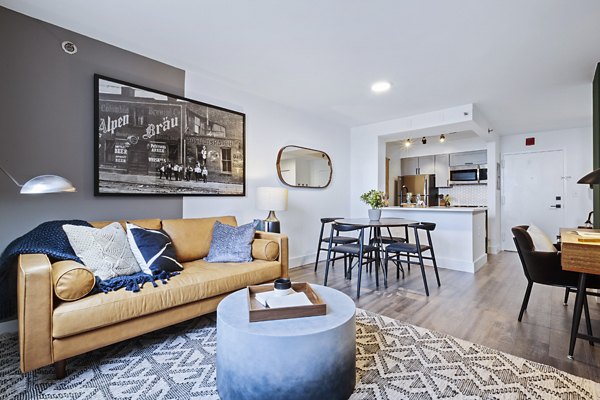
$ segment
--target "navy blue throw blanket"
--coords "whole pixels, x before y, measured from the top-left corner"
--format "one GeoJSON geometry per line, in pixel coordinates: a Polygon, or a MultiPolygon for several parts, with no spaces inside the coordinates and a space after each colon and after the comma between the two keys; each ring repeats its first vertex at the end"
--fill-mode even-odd
{"type": "MultiPolygon", "coordinates": [[[[10,243],[0,257],[0,319],[8,318],[16,315],[16,270],[14,261],[21,254],[47,254],[52,262],[63,260],[72,260],[82,263],[73,250],[63,229],[63,225],[91,226],[88,222],[81,220],[62,220],[43,223],[29,232],[10,243]]],[[[120,276],[103,281],[96,277],[96,284],[92,293],[113,291],[125,287],[127,291],[137,292],[147,282],[151,282],[156,288],[155,280],[161,280],[164,285],[171,276],[177,275],[177,273],[158,271],[158,273],[151,275],[140,273],[127,276],[120,276]]]]}

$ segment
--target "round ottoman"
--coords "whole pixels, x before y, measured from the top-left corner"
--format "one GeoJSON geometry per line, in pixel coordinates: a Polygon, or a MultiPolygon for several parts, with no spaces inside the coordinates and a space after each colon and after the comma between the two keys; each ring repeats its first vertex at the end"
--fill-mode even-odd
{"type": "Polygon", "coordinates": [[[355,384],[356,349],[355,304],[348,296],[334,289],[312,284],[313,289],[327,305],[327,315],[320,316],[249,323],[246,288],[236,292],[223,299],[217,308],[217,387],[220,397],[225,400],[232,399],[346,399],[352,394],[355,384]]]}

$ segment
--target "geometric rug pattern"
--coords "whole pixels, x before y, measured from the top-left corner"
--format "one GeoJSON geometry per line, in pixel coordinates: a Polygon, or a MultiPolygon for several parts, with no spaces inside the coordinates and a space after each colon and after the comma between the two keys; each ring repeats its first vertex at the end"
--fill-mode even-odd
{"type": "MultiPolygon", "coordinates": [[[[362,310],[357,310],[357,385],[351,400],[383,399],[387,400],[414,399],[600,399],[600,384],[565,373],[549,366],[533,362],[433,331],[408,324],[362,310]]],[[[19,372],[18,336],[14,334],[0,335],[0,399],[217,399],[215,362],[216,352],[216,325],[215,314],[210,314],[70,359],[67,365],[67,378],[55,381],[53,367],[47,367],[25,374],[19,372]]]]}

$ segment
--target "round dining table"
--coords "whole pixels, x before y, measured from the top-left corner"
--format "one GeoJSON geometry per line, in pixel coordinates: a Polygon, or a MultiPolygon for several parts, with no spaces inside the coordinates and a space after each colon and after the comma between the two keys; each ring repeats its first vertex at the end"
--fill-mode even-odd
{"type": "MultiPolygon", "coordinates": [[[[371,220],[368,218],[346,218],[333,221],[334,224],[351,225],[357,226],[363,228],[373,228],[374,231],[372,237],[378,239],[373,242],[381,252],[385,251],[381,232],[381,228],[405,227],[413,224],[417,224],[420,222],[403,218],[381,218],[378,220],[371,220]]],[[[387,289],[387,266],[384,266],[380,256],[380,266],[384,276],[384,285],[387,289]]]]}

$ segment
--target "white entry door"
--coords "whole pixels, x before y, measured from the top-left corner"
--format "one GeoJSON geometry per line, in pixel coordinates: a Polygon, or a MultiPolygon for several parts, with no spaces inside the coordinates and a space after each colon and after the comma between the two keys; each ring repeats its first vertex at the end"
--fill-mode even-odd
{"type": "Polygon", "coordinates": [[[504,154],[502,162],[501,223],[502,227],[501,237],[503,250],[515,250],[511,228],[517,225],[527,225],[534,224],[544,231],[549,238],[554,241],[559,232],[559,228],[564,226],[564,209],[565,205],[564,186],[564,163],[562,150],[551,151],[533,152],[514,154],[504,154]]]}

